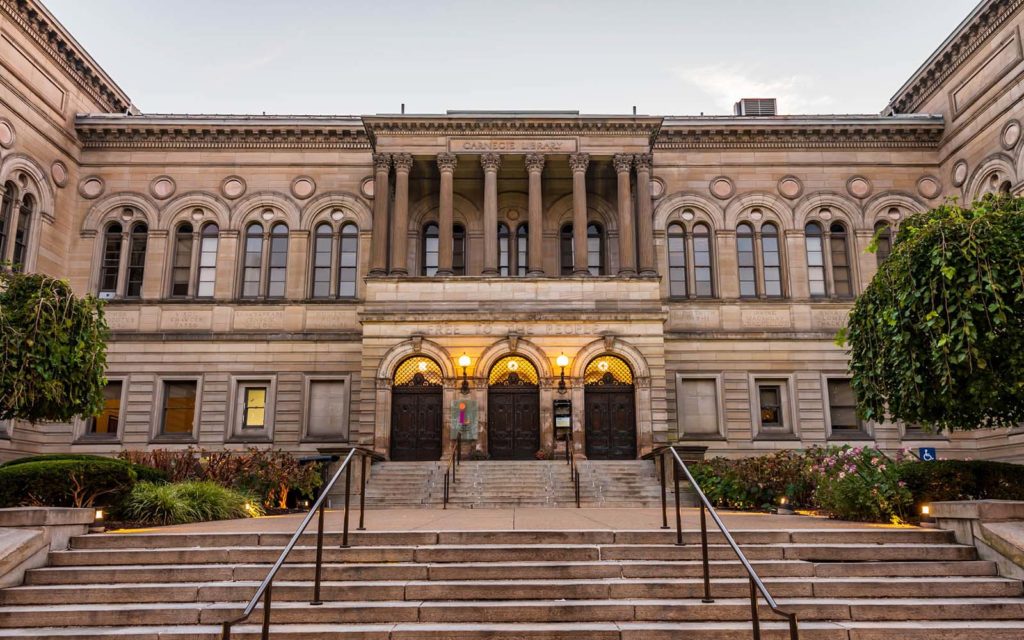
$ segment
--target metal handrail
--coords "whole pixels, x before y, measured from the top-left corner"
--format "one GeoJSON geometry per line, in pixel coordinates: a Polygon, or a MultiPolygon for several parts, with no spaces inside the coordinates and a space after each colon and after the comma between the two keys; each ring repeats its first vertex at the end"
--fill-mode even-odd
{"type": "Polygon", "coordinates": [[[368,460],[385,460],[383,456],[374,452],[359,448],[352,448],[344,459],[334,476],[321,490],[316,500],[284,549],[240,615],[222,623],[222,640],[230,640],[232,626],[242,622],[249,618],[262,598],[263,602],[263,617],[261,639],[268,640],[272,599],[272,584],[277,573],[302,536],[313,517],[314,513],[318,513],[317,545],[313,597],[310,604],[314,606],[321,605],[320,590],[322,566],[324,523],[324,506],[328,494],[342,474],[345,473],[345,513],[341,548],[349,548],[349,519],[351,487],[351,460],[358,455],[361,460],[361,472],[360,513],[358,530],[364,530],[365,493],[366,483],[366,468],[368,460]]]}
{"type": "Polygon", "coordinates": [[[576,457],[574,442],[571,430],[567,433],[566,442],[566,460],[570,469],[570,480],[574,487],[575,501],[577,509],[581,507],[581,488],[580,473],[576,457]]]}
{"type": "Polygon", "coordinates": [[[754,640],[760,640],[761,636],[758,612],[757,593],[759,592],[772,612],[788,620],[790,636],[791,640],[797,640],[799,636],[797,614],[781,610],[717,513],[713,506],[707,498],[674,447],[668,446],[655,451],[647,457],[659,457],[661,461],[661,470],[660,475],[662,493],[663,529],[667,529],[665,458],[670,454],[674,458],[673,473],[675,494],[677,545],[683,545],[679,490],[680,477],[678,472],[680,468],[699,498],[704,589],[703,603],[712,603],[709,561],[706,512],[710,512],[712,518],[748,574],[750,589],[751,612],[754,640]]]}
{"type": "Polygon", "coordinates": [[[443,484],[443,509],[446,509],[450,498],[451,485],[455,483],[457,479],[457,468],[461,465],[462,435],[461,430],[457,435],[456,440],[452,446],[452,451],[445,472],[443,484]]]}

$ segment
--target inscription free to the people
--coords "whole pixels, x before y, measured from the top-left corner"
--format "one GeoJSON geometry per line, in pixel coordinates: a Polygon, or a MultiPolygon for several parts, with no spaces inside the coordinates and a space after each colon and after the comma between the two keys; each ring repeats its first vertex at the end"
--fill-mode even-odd
{"type": "Polygon", "coordinates": [[[449,140],[449,148],[450,152],[473,153],[502,152],[507,153],[571,153],[577,151],[577,141],[573,139],[533,139],[479,138],[457,138],[449,140]]]}

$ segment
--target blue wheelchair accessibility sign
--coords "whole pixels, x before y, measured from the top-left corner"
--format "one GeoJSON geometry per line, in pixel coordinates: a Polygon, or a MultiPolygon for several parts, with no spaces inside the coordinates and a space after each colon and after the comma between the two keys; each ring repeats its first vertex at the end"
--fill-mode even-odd
{"type": "Polygon", "coordinates": [[[932,447],[920,447],[919,450],[919,456],[922,461],[936,461],[937,459],[936,449],[932,447]]]}

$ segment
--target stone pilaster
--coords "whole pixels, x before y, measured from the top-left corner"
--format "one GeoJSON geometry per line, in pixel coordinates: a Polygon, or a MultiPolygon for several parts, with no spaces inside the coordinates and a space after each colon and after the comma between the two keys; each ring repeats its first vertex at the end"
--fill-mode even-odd
{"type": "Polygon", "coordinates": [[[590,159],[589,154],[585,153],[570,154],[569,161],[573,176],[573,221],[574,275],[589,275],[587,243],[586,173],[590,159]]]}
{"type": "Polygon", "coordinates": [[[486,153],[479,158],[484,172],[484,197],[483,208],[484,230],[484,264],[482,274],[487,275],[498,275],[497,202],[497,176],[501,163],[501,156],[493,153],[486,153]]]}
{"type": "Polygon", "coordinates": [[[650,190],[652,154],[638,154],[633,158],[636,169],[637,199],[637,214],[638,264],[640,276],[657,276],[656,259],[654,240],[652,199],[650,190]]]}
{"type": "Polygon", "coordinates": [[[453,247],[453,177],[457,162],[455,154],[444,152],[437,155],[437,163],[440,173],[439,218],[439,238],[438,275],[452,275],[453,247]]]}
{"type": "Polygon", "coordinates": [[[413,156],[407,153],[393,154],[393,162],[395,170],[395,196],[393,212],[392,229],[391,273],[395,275],[408,275],[408,217],[409,195],[409,177],[413,163],[413,156]]]}
{"type": "Polygon", "coordinates": [[[528,154],[525,159],[525,165],[528,172],[528,228],[529,232],[528,241],[528,275],[544,275],[543,260],[543,211],[542,188],[542,174],[545,164],[545,157],[540,154],[528,154]]]}
{"type": "Polygon", "coordinates": [[[388,221],[389,189],[389,175],[391,163],[391,154],[374,154],[373,158],[375,171],[373,222],[371,248],[371,267],[369,275],[386,275],[387,269],[388,221]]]}
{"type": "Polygon", "coordinates": [[[618,211],[619,228],[618,233],[619,255],[619,275],[627,276],[636,275],[635,242],[631,188],[631,171],[634,158],[628,154],[618,154],[613,157],[613,165],[617,173],[618,211]]]}

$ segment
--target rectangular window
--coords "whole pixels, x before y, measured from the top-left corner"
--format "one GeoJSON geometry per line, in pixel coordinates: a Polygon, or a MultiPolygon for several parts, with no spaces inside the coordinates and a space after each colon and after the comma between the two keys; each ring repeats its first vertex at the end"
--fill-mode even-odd
{"type": "Polygon", "coordinates": [[[828,407],[832,437],[864,436],[866,434],[863,424],[856,413],[856,400],[849,379],[832,378],[827,380],[828,407]]]}
{"type": "Polygon", "coordinates": [[[782,297],[781,276],[781,267],[779,241],[777,235],[766,235],[762,237],[762,254],[764,270],[764,281],[765,295],[769,297],[782,297]]]}
{"type": "Polygon", "coordinates": [[[694,250],[695,292],[697,297],[709,297],[713,296],[711,258],[710,237],[706,235],[701,235],[695,234],[693,240],[694,250]]]}
{"type": "Polygon", "coordinates": [[[782,400],[782,390],[780,385],[758,385],[758,396],[760,412],[760,418],[761,426],[765,428],[784,428],[784,423],[782,400]]]}
{"type": "Polygon", "coordinates": [[[792,402],[791,389],[794,383],[790,376],[767,378],[751,378],[750,389],[750,406],[754,438],[760,439],[794,439],[797,426],[792,402]]]}
{"type": "Polygon", "coordinates": [[[127,280],[125,296],[129,298],[137,298],[141,296],[143,281],[148,237],[146,233],[135,230],[131,235],[129,255],[127,270],[127,280]]]}
{"type": "Polygon", "coordinates": [[[808,274],[810,295],[818,297],[827,295],[825,282],[825,276],[822,238],[819,236],[807,236],[806,240],[807,246],[808,274]]]}
{"type": "Polygon", "coordinates": [[[348,380],[309,380],[306,436],[311,439],[345,442],[349,441],[348,422],[348,380]]]}
{"type": "Polygon", "coordinates": [[[714,378],[680,378],[678,387],[678,421],[681,437],[692,438],[716,438],[721,435],[720,426],[720,407],[718,397],[718,381],[714,378]]]}
{"type": "Polygon", "coordinates": [[[214,297],[218,236],[203,236],[200,242],[200,247],[198,277],[196,292],[196,297],[207,298],[214,297]]]}
{"type": "Polygon", "coordinates": [[[103,391],[103,407],[100,413],[89,421],[86,434],[91,437],[112,438],[117,438],[121,415],[121,404],[123,388],[123,381],[108,381],[103,391]]]}
{"type": "Polygon", "coordinates": [[[174,259],[172,271],[171,297],[186,297],[189,293],[189,279],[193,238],[191,231],[179,231],[175,240],[174,259]]]}
{"type": "Polygon", "coordinates": [[[250,429],[264,429],[266,426],[266,412],[267,388],[262,386],[243,387],[242,400],[243,404],[242,411],[242,420],[241,427],[243,430],[250,429]]]}
{"type": "Polygon", "coordinates": [[[194,433],[197,392],[197,381],[168,381],[164,383],[163,412],[161,427],[161,433],[165,435],[184,436],[190,436],[194,433]]]}

